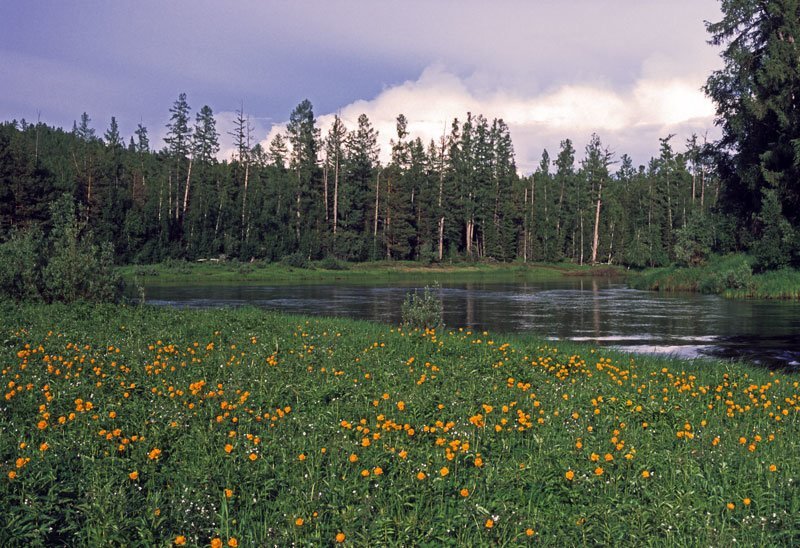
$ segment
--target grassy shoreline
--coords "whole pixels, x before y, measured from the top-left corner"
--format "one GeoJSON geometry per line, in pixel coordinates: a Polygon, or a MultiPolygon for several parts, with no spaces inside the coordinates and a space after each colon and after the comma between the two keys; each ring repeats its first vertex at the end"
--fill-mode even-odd
{"type": "Polygon", "coordinates": [[[0,430],[0,544],[7,546],[39,544],[165,546],[185,537],[188,546],[206,546],[235,539],[240,546],[305,544],[447,544],[642,545],[656,543],[691,545],[796,545],[800,540],[800,499],[795,474],[800,467],[800,392],[797,375],[709,360],[685,361],[652,356],[632,356],[590,346],[460,330],[423,332],[359,321],[280,315],[255,309],[191,310],[103,305],[0,305],[2,383],[5,388],[0,430]]]}
{"type": "Polygon", "coordinates": [[[712,257],[706,265],[694,267],[681,267],[673,266],[649,269],[630,277],[628,282],[632,288],[639,289],[672,292],[682,291],[715,294],[734,299],[761,299],[794,300],[800,299],[800,270],[786,269],[756,274],[752,272],[752,258],[739,254],[732,255],[712,257]]]}
{"type": "Polygon", "coordinates": [[[393,261],[360,263],[336,263],[335,269],[325,268],[326,262],[312,263],[306,268],[293,267],[278,263],[240,263],[236,262],[202,263],[175,262],[152,265],[130,265],[119,267],[118,271],[127,282],[140,282],[164,284],[186,283],[226,283],[241,282],[264,283],[321,283],[335,281],[371,281],[413,279],[428,282],[440,281],[505,280],[558,279],[565,276],[625,276],[625,270],[619,267],[578,265],[569,264],[467,263],[425,265],[413,262],[393,261]]]}

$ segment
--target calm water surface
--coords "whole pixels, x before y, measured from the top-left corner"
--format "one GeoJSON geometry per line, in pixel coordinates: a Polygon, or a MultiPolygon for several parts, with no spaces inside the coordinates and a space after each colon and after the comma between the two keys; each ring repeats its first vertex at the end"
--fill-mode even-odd
{"type": "MultiPolygon", "coordinates": [[[[586,341],[634,352],[655,352],[689,358],[704,356],[745,359],[756,363],[800,370],[800,302],[735,301],[709,295],[656,293],[629,289],[617,281],[601,278],[576,278],[551,282],[493,283],[483,282],[443,284],[440,292],[444,305],[444,321],[448,327],[467,327],[478,330],[532,334],[558,340],[586,341]]],[[[183,307],[212,307],[249,305],[301,314],[350,317],[399,324],[401,305],[408,290],[422,285],[411,282],[392,286],[326,284],[304,285],[197,285],[173,286],[151,285],[145,288],[147,303],[183,307]]]]}

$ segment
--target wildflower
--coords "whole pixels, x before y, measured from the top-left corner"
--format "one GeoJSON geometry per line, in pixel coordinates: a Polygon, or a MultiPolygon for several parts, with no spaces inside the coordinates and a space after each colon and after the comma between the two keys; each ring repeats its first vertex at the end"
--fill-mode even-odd
{"type": "Polygon", "coordinates": [[[229,499],[232,498],[233,494],[233,490],[229,488],[225,488],[224,491],[224,493],[225,497],[229,499]]]}
{"type": "Polygon", "coordinates": [[[17,475],[16,471],[12,470],[8,472],[8,476],[9,480],[14,480],[17,476],[17,475]]]}
{"type": "Polygon", "coordinates": [[[354,453],[349,456],[349,461],[350,463],[354,463],[358,461],[359,460],[357,455],[354,453]]]}
{"type": "Polygon", "coordinates": [[[603,468],[598,466],[594,471],[594,474],[598,476],[599,476],[603,475],[604,471],[603,468]]]}
{"type": "Polygon", "coordinates": [[[237,548],[238,546],[238,541],[235,537],[231,537],[228,541],[228,546],[232,548],[237,548]]]}
{"type": "Polygon", "coordinates": [[[224,448],[224,449],[226,453],[230,453],[232,452],[234,448],[233,445],[229,444],[226,444],[224,448]]]}
{"type": "Polygon", "coordinates": [[[495,523],[493,519],[490,518],[486,520],[485,525],[486,528],[489,529],[493,528],[495,523]]]}
{"type": "Polygon", "coordinates": [[[210,547],[213,548],[222,548],[223,544],[222,545],[222,541],[219,537],[215,537],[211,539],[210,543],[210,547]]]}
{"type": "Polygon", "coordinates": [[[728,502],[726,505],[727,509],[730,510],[734,510],[735,508],[735,504],[731,502],[728,502]]]}
{"type": "Polygon", "coordinates": [[[575,476],[574,472],[570,469],[565,474],[565,478],[569,481],[573,481],[573,480],[575,476]]]}
{"type": "Polygon", "coordinates": [[[37,427],[39,430],[43,430],[47,428],[47,421],[43,420],[41,420],[37,423],[37,427]]]}
{"type": "Polygon", "coordinates": [[[469,496],[469,490],[466,488],[462,488],[459,492],[460,496],[465,498],[469,496]]]}
{"type": "Polygon", "coordinates": [[[745,498],[743,499],[743,503],[745,506],[749,506],[751,503],[752,502],[750,498],[745,498]]]}
{"type": "Polygon", "coordinates": [[[648,470],[644,470],[641,474],[644,479],[650,478],[651,474],[648,470]]]}
{"type": "Polygon", "coordinates": [[[363,469],[361,472],[361,476],[364,477],[369,477],[370,473],[371,472],[367,469],[363,469]]]}
{"type": "Polygon", "coordinates": [[[335,539],[337,543],[342,543],[345,541],[346,537],[345,533],[339,532],[336,535],[335,539]]]}
{"type": "Polygon", "coordinates": [[[303,461],[307,460],[306,459],[306,455],[301,453],[298,457],[298,460],[303,461]]]}
{"type": "Polygon", "coordinates": [[[421,471],[416,475],[417,479],[421,481],[426,479],[427,475],[423,472],[421,471]]]}
{"type": "Polygon", "coordinates": [[[299,527],[303,526],[304,524],[304,519],[299,517],[295,520],[295,525],[299,527]]]}
{"type": "Polygon", "coordinates": [[[131,472],[130,472],[128,476],[130,480],[135,481],[139,478],[139,472],[135,470],[131,472]]]}
{"type": "Polygon", "coordinates": [[[157,448],[153,448],[148,454],[148,458],[151,460],[156,460],[161,456],[162,452],[161,450],[157,448]]]}
{"type": "Polygon", "coordinates": [[[443,477],[448,475],[449,473],[449,469],[446,467],[442,467],[440,470],[440,475],[443,477]]]}
{"type": "Polygon", "coordinates": [[[383,471],[381,467],[375,467],[373,470],[373,474],[377,476],[382,475],[383,473],[383,471]]]}
{"type": "Polygon", "coordinates": [[[769,469],[770,472],[776,472],[777,470],[777,466],[774,464],[770,464],[769,469]]]}
{"type": "Polygon", "coordinates": [[[255,453],[250,453],[248,457],[250,461],[254,461],[258,459],[258,455],[255,453]]]}
{"type": "Polygon", "coordinates": [[[526,536],[530,537],[534,535],[535,533],[535,532],[532,528],[528,528],[525,532],[526,536]]]}
{"type": "Polygon", "coordinates": [[[178,535],[174,540],[174,544],[177,546],[184,546],[186,543],[186,537],[182,535],[178,535]]]}
{"type": "Polygon", "coordinates": [[[40,444],[39,449],[42,452],[47,451],[49,448],[49,444],[46,442],[44,442],[40,444]]]}

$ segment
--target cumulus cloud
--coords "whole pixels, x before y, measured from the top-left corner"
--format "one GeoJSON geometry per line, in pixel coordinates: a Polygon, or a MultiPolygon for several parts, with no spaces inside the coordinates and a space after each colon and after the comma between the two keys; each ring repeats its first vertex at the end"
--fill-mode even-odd
{"type": "MultiPolygon", "coordinates": [[[[565,84],[539,94],[526,94],[500,89],[492,91],[475,90],[470,84],[471,78],[462,78],[440,65],[432,65],[423,71],[418,79],[387,88],[370,100],[358,100],[341,108],[338,113],[349,130],[355,128],[359,114],[365,113],[379,132],[382,162],[388,162],[390,150],[389,140],[395,137],[395,119],[401,113],[407,116],[410,138],[419,137],[426,143],[433,139],[437,141],[449,130],[453,118],[464,120],[467,112],[482,114],[489,119],[501,118],[508,124],[515,147],[518,168],[523,173],[533,172],[544,148],[553,158],[562,139],[571,138],[580,152],[592,133],[598,133],[605,145],[618,154],[627,153],[638,163],[646,163],[658,146],[658,138],[674,133],[678,136],[673,145],[680,151],[682,140],[694,133],[703,134],[713,128],[714,106],[700,89],[702,80],[672,75],[649,74],[638,79],[628,88],[619,89],[597,84],[565,84]]],[[[326,113],[316,118],[324,136],[333,120],[334,113],[326,113]]],[[[276,133],[285,131],[285,124],[276,124],[265,139],[265,147],[276,133]]]]}

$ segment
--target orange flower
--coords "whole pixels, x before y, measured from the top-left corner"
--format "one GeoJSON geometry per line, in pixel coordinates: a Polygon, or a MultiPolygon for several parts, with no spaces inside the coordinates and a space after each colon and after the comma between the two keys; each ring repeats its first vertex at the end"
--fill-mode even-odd
{"type": "Polygon", "coordinates": [[[227,543],[229,547],[234,548],[238,547],[238,541],[235,537],[231,537],[230,539],[229,537],[228,543],[227,543]]]}
{"type": "Polygon", "coordinates": [[[186,537],[182,535],[178,535],[174,540],[174,544],[177,546],[184,546],[186,543],[186,537]]]}
{"type": "Polygon", "coordinates": [[[361,476],[363,477],[367,477],[370,475],[370,471],[367,469],[363,469],[361,472],[361,476]]]}
{"type": "Polygon", "coordinates": [[[730,510],[734,510],[735,508],[735,504],[731,502],[728,502],[726,505],[727,509],[730,510]]]}
{"type": "Polygon", "coordinates": [[[574,472],[570,469],[565,473],[565,477],[568,481],[572,481],[573,480],[575,476],[574,472]]]}
{"type": "Polygon", "coordinates": [[[461,496],[465,498],[469,496],[469,490],[466,488],[462,488],[459,493],[460,493],[461,496]]]}
{"type": "Polygon", "coordinates": [[[383,473],[383,469],[380,467],[375,467],[373,470],[373,474],[377,476],[382,475],[383,473]]]}
{"type": "Polygon", "coordinates": [[[354,463],[358,461],[358,456],[354,453],[349,456],[349,461],[350,463],[354,463]]]}
{"type": "Polygon", "coordinates": [[[421,481],[426,479],[427,475],[423,472],[421,471],[416,475],[417,479],[421,481]]]}
{"type": "Polygon", "coordinates": [[[489,518],[490,519],[487,519],[485,523],[485,527],[488,529],[490,529],[494,527],[495,523],[493,519],[489,518]]]}
{"type": "Polygon", "coordinates": [[[770,472],[776,472],[777,470],[777,466],[774,464],[770,464],[769,469],[770,472]]]}
{"type": "Polygon", "coordinates": [[[307,460],[306,459],[306,455],[301,453],[298,457],[298,460],[303,461],[307,460]]]}
{"type": "Polygon", "coordinates": [[[229,499],[232,498],[233,494],[233,490],[229,488],[225,488],[224,491],[224,493],[225,497],[229,499]]]}
{"type": "Polygon", "coordinates": [[[535,532],[532,528],[528,528],[525,532],[526,536],[530,536],[528,537],[534,536],[535,532]]]}
{"type": "Polygon", "coordinates": [[[37,424],[37,428],[41,430],[43,430],[47,428],[47,421],[43,420],[40,420],[37,424]]]}
{"type": "Polygon", "coordinates": [[[344,533],[340,532],[336,535],[335,539],[337,543],[342,543],[345,541],[346,537],[344,533]]]}
{"type": "Polygon", "coordinates": [[[601,476],[604,472],[603,468],[598,466],[594,471],[594,474],[598,476],[601,476]]]}
{"type": "Polygon", "coordinates": [[[304,524],[304,519],[299,517],[295,520],[295,525],[299,527],[303,526],[304,524]]]}
{"type": "Polygon", "coordinates": [[[161,456],[162,452],[161,450],[157,448],[153,448],[148,454],[148,458],[151,460],[156,460],[161,456]]]}
{"type": "Polygon", "coordinates": [[[440,475],[443,477],[448,475],[449,473],[449,469],[446,467],[442,467],[440,470],[440,475]]]}
{"type": "Polygon", "coordinates": [[[652,475],[651,474],[648,470],[643,470],[641,474],[643,478],[647,479],[648,478],[652,475]]]}
{"type": "Polygon", "coordinates": [[[40,443],[39,450],[43,452],[48,450],[49,448],[49,444],[46,442],[40,443]]]}
{"type": "Polygon", "coordinates": [[[138,479],[139,478],[139,474],[138,471],[131,471],[128,476],[130,480],[134,481],[138,479]]]}
{"type": "Polygon", "coordinates": [[[218,537],[214,537],[213,539],[212,537],[210,544],[211,548],[222,548],[223,545],[222,540],[218,537]]]}
{"type": "Polygon", "coordinates": [[[250,453],[248,457],[250,461],[254,461],[258,459],[258,455],[255,453],[250,453]]]}
{"type": "Polygon", "coordinates": [[[233,451],[234,447],[230,444],[226,444],[224,448],[224,449],[226,453],[230,453],[233,451]]]}
{"type": "Polygon", "coordinates": [[[745,498],[743,499],[743,503],[745,506],[749,506],[751,503],[752,502],[750,498],[745,498]]]}
{"type": "Polygon", "coordinates": [[[13,470],[8,472],[8,476],[9,480],[12,480],[16,478],[17,476],[17,475],[16,471],[13,470]]]}

